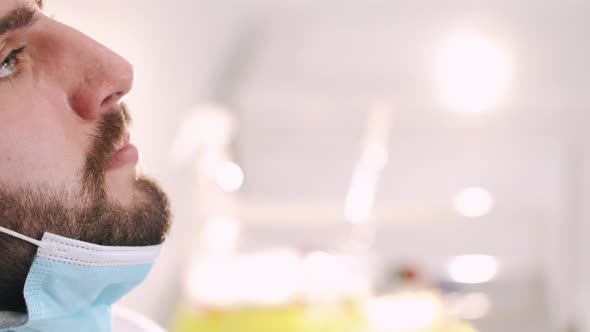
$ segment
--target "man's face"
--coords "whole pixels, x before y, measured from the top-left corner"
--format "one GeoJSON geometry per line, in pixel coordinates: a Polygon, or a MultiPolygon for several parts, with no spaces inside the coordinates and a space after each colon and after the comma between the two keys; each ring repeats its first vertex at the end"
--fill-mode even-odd
{"type": "Polygon", "coordinates": [[[137,173],[138,151],[129,142],[128,128],[129,116],[120,99],[132,89],[133,69],[124,59],[81,33],[42,14],[40,0],[0,0],[0,225],[36,237],[49,231],[91,242],[112,245],[129,245],[152,244],[161,241],[168,226],[168,207],[166,197],[155,184],[137,173]]]}
{"type": "MultiPolygon", "coordinates": [[[[0,183],[9,188],[17,188],[24,185],[43,186],[51,190],[65,190],[68,194],[77,195],[81,188],[84,163],[98,125],[105,115],[114,110],[122,97],[132,88],[133,72],[131,65],[114,53],[77,31],[61,24],[42,14],[33,0],[1,0],[0,5],[0,18],[5,18],[19,8],[34,11],[31,23],[12,29],[21,24],[20,20],[28,20],[29,13],[22,13],[13,17],[0,30],[0,60],[0,117],[0,183]]],[[[106,188],[111,197],[125,206],[132,201],[137,157],[135,148],[125,150],[123,162],[105,172],[106,188]]]]}

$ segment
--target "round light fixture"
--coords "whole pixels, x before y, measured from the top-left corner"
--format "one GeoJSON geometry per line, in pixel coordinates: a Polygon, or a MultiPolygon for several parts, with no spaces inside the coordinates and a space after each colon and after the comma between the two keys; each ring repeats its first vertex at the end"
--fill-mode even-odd
{"type": "Polygon", "coordinates": [[[454,200],[455,209],[462,215],[466,217],[474,218],[483,216],[489,213],[493,207],[493,198],[491,193],[485,189],[480,187],[470,187],[464,189],[457,194],[454,200]]]}
{"type": "Polygon", "coordinates": [[[496,258],[492,256],[482,255],[467,255],[463,256],[459,256],[452,258],[448,265],[448,273],[452,280],[459,283],[472,284],[483,283],[491,281],[497,274],[498,270],[498,262],[496,258]]]}
{"type": "Polygon", "coordinates": [[[218,167],[216,174],[216,180],[218,184],[224,191],[231,192],[238,190],[242,186],[244,179],[244,175],[242,169],[236,164],[232,162],[224,162],[218,167]]]}
{"type": "Polygon", "coordinates": [[[440,93],[452,109],[468,112],[478,112],[486,110],[496,105],[506,93],[511,73],[511,67],[509,58],[505,52],[492,41],[476,33],[465,32],[456,35],[449,40],[440,51],[437,69],[437,81],[440,93]]]}

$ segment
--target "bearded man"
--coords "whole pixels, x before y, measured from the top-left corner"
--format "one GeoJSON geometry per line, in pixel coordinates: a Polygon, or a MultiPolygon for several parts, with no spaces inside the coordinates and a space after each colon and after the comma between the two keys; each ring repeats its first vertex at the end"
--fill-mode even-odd
{"type": "Polygon", "coordinates": [[[130,117],[120,99],[132,89],[133,69],[124,59],[81,33],[43,14],[41,0],[0,0],[0,331],[112,331],[111,306],[144,279],[158,254],[169,227],[170,215],[166,196],[155,183],[137,171],[138,151],[131,143],[128,128],[130,117]]]}

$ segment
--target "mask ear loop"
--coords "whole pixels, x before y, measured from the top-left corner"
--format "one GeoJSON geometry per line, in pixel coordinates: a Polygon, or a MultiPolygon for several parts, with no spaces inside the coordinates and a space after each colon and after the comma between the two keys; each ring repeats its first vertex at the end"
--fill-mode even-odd
{"type": "Polygon", "coordinates": [[[23,240],[39,247],[45,247],[45,245],[42,241],[36,240],[34,239],[19,233],[11,230],[4,227],[0,226],[0,233],[4,233],[7,235],[23,240]]]}

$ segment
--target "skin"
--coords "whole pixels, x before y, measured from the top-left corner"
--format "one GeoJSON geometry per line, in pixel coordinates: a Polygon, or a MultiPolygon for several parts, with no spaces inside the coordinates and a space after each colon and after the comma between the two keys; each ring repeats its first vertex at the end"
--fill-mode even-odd
{"type": "MultiPolygon", "coordinates": [[[[82,189],[81,180],[85,154],[90,147],[99,122],[108,112],[112,112],[123,96],[130,91],[133,81],[133,68],[126,60],[83,34],[44,15],[32,0],[0,0],[0,17],[4,17],[14,9],[26,5],[36,9],[34,24],[0,36],[0,61],[4,60],[15,50],[26,47],[16,60],[16,72],[0,79],[0,185],[11,190],[26,187],[42,187],[52,192],[61,192],[73,198],[80,194],[82,189]]],[[[134,193],[134,182],[137,176],[136,164],[130,163],[105,172],[106,190],[110,198],[123,206],[131,204],[134,193]]]]}

